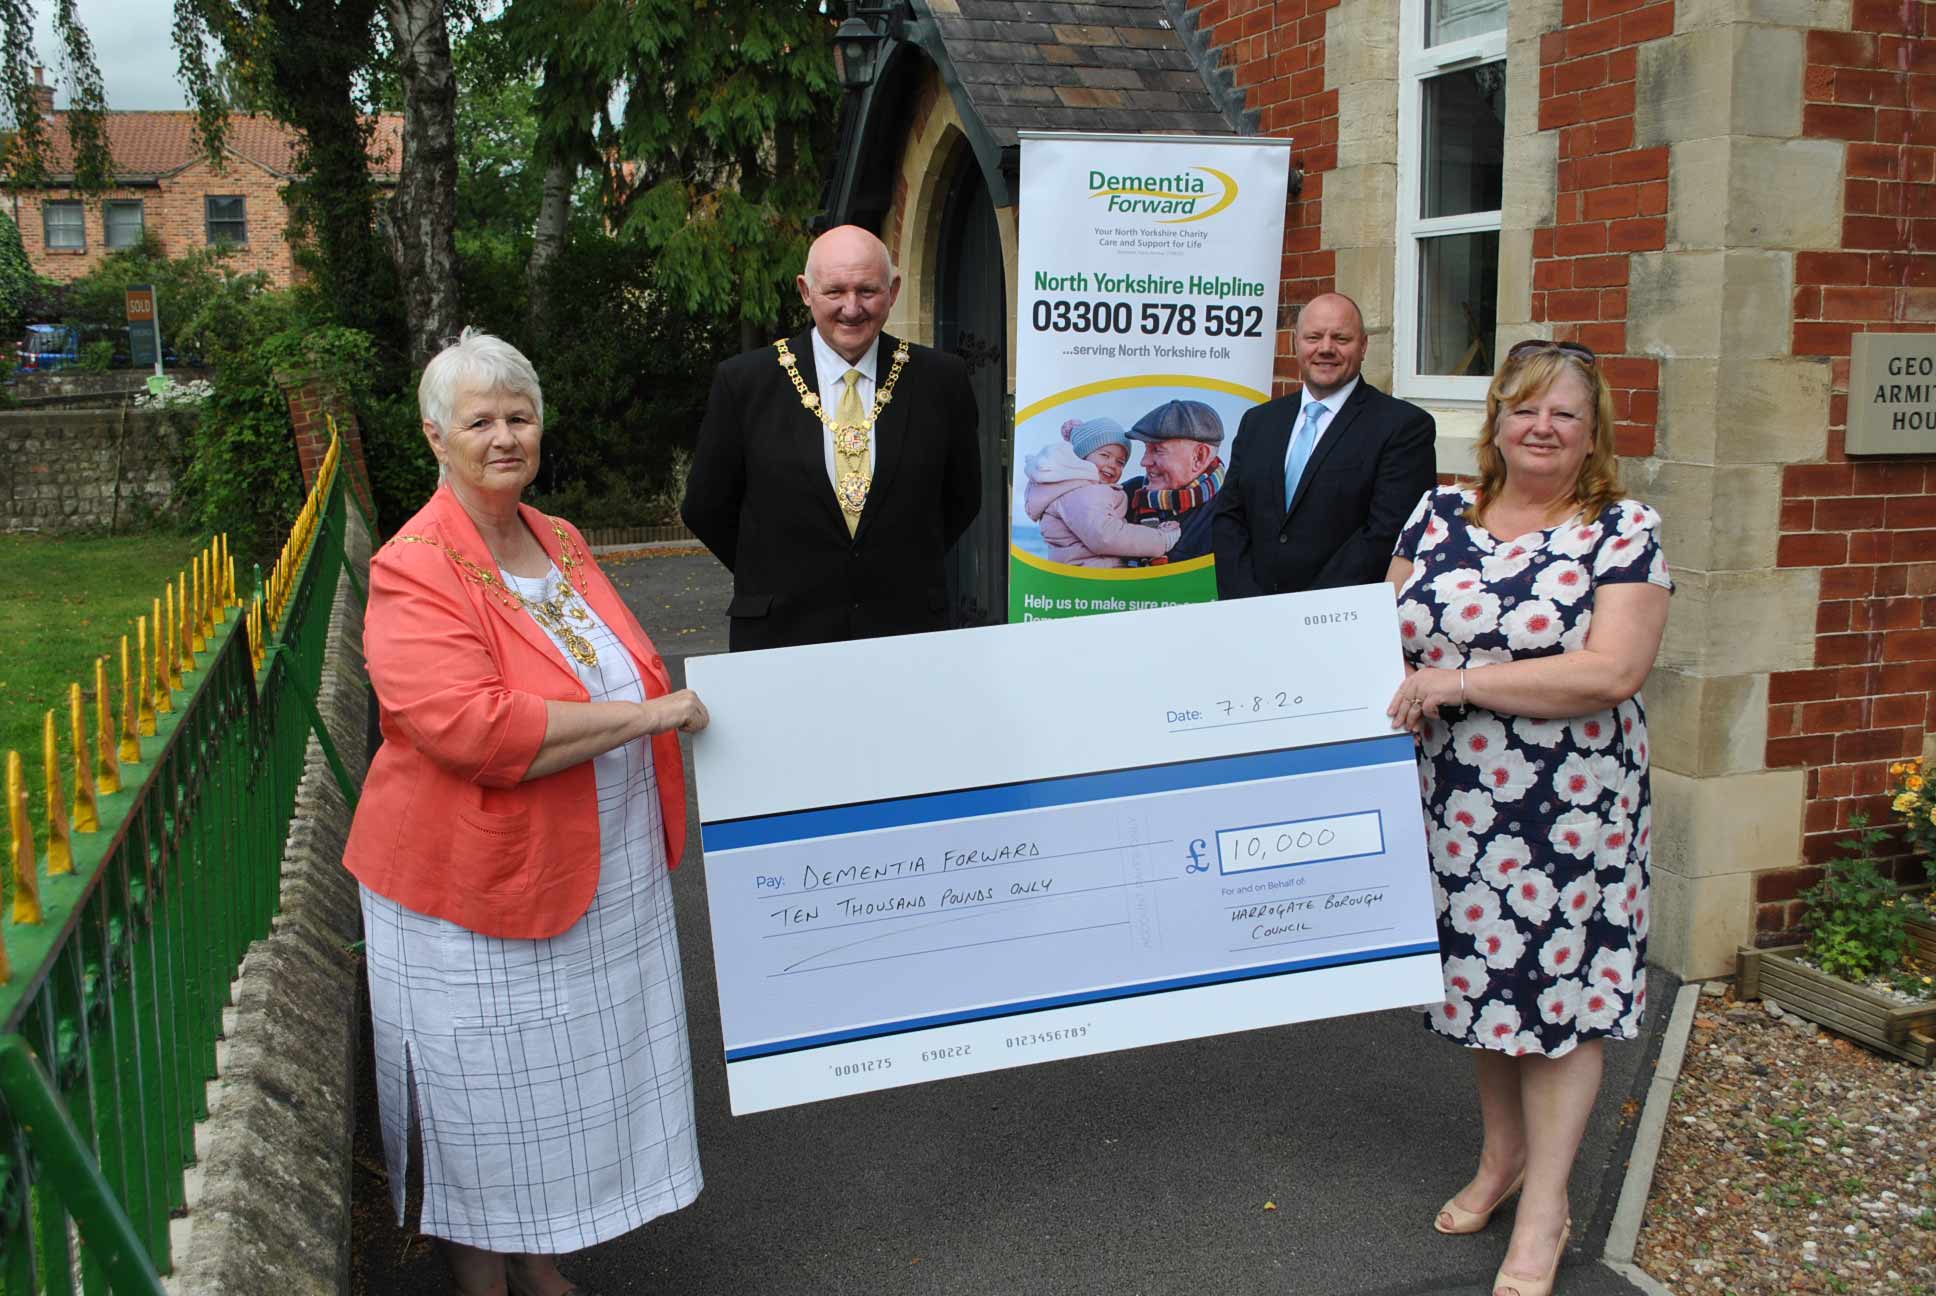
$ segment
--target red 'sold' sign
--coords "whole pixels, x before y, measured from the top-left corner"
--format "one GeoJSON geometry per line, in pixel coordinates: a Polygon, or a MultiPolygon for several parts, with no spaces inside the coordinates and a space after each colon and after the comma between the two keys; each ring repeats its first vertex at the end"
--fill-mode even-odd
{"type": "Polygon", "coordinates": [[[126,289],[126,317],[129,323],[148,323],[155,319],[154,291],[151,286],[137,286],[126,289]]]}

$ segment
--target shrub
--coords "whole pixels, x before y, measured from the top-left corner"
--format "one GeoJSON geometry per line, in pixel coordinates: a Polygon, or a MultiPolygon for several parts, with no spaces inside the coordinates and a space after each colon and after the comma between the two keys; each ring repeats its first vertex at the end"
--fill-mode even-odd
{"type": "Polygon", "coordinates": [[[1897,905],[1897,886],[1879,869],[1876,850],[1889,839],[1886,830],[1869,827],[1866,815],[1851,816],[1854,835],[1838,843],[1842,852],[1825,864],[1822,880],[1803,895],[1804,921],[1810,931],[1807,949],[1809,959],[1829,974],[1860,984],[1891,973],[1901,964],[1907,945],[1905,914],[1897,905]]]}
{"type": "Polygon", "coordinates": [[[119,332],[126,327],[125,291],[137,283],[154,286],[164,345],[172,346],[179,355],[205,360],[209,340],[204,318],[223,296],[253,297],[267,291],[269,281],[259,273],[237,275],[224,264],[230,250],[224,247],[197,250],[175,258],[166,256],[151,235],[145,234],[138,245],[109,254],[92,272],[67,286],[60,299],[61,319],[80,325],[84,333],[119,332]]]}
{"type": "Polygon", "coordinates": [[[18,333],[23,325],[28,322],[27,310],[36,290],[36,277],[25,254],[18,227],[4,211],[0,211],[0,334],[10,336],[18,333]]]}

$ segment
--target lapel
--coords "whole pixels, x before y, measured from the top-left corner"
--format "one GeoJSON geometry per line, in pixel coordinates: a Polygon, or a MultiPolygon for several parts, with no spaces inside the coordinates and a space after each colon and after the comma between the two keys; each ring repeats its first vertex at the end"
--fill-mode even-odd
{"type": "Polygon", "coordinates": [[[1287,419],[1275,426],[1257,429],[1265,435],[1260,440],[1257,462],[1270,466],[1272,471],[1266,472],[1266,502],[1271,509],[1265,516],[1286,517],[1288,512],[1285,490],[1285,461],[1288,453],[1289,443],[1298,415],[1298,406],[1292,406],[1287,419]],[[1266,439],[1269,444],[1261,444],[1266,439]]]}
{"type": "MultiPolygon", "coordinates": [[[[820,415],[805,407],[782,373],[780,377],[791,414],[787,420],[788,439],[801,438],[796,448],[804,452],[814,469],[808,473],[815,511],[822,515],[824,521],[846,533],[845,521],[826,468],[826,432],[820,415]]],[[[808,391],[819,397],[820,387],[814,348],[814,329],[810,326],[806,331],[789,340],[788,345],[797,362],[797,370],[808,391]]],[[[822,410],[826,418],[832,418],[833,410],[822,410]]]]}
{"type": "MultiPolygon", "coordinates": [[[[433,498],[438,506],[438,519],[443,536],[459,554],[496,578],[498,565],[471,519],[448,486],[440,486],[433,498]]],[[[560,670],[576,681],[576,673],[549,637],[520,604],[505,602],[503,587],[494,581],[493,585],[480,588],[482,600],[488,611],[560,670]]],[[[556,540],[542,514],[520,503],[520,514],[550,554],[556,548],[556,540]]]]}
{"type": "MultiPolygon", "coordinates": [[[[1361,378],[1342,408],[1336,411],[1313,452],[1300,479],[1295,498],[1290,501],[1285,514],[1287,523],[1299,504],[1304,500],[1319,468],[1340,442],[1362,410],[1369,397],[1368,383],[1361,378]]],[[[1302,413],[1301,401],[1300,408],[1293,412],[1293,425],[1302,413]]]]}
{"type": "MultiPolygon", "coordinates": [[[[633,627],[633,620],[609,582],[595,578],[589,555],[574,545],[574,587],[632,654],[643,680],[648,681],[647,697],[666,692],[666,677],[633,627]],[[659,684],[657,694],[650,688],[653,680],[659,684]]],[[[497,564],[470,518],[447,485],[436,492],[440,529],[447,540],[460,554],[489,573],[497,573],[497,564]]],[[[577,673],[551,639],[522,606],[507,605],[496,589],[483,589],[483,603],[512,630],[575,683],[580,683],[577,673]]],[[[554,565],[564,572],[563,543],[546,514],[522,502],[518,507],[522,519],[554,565]]]]}
{"type": "MultiPolygon", "coordinates": [[[[650,645],[635,628],[635,620],[618,595],[615,587],[598,572],[589,553],[568,536],[561,537],[546,514],[528,505],[520,504],[520,513],[532,534],[537,537],[546,554],[562,574],[567,570],[563,557],[564,545],[570,543],[573,549],[573,585],[579,594],[626,648],[646,685],[646,697],[655,697],[667,690],[663,665],[650,650],[650,645]],[[656,692],[651,685],[655,680],[659,684],[656,692]]],[[[522,620],[537,628],[527,613],[522,620]]]]}
{"type": "MultiPolygon", "coordinates": [[[[908,424],[906,394],[898,392],[882,412],[873,430],[873,468],[869,493],[855,535],[856,541],[864,537],[872,520],[879,512],[882,500],[905,453],[908,424]]],[[[903,344],[883,331],[876,347],[874,380],[877,399],[892,370],[894,349],[903,344]]]]}

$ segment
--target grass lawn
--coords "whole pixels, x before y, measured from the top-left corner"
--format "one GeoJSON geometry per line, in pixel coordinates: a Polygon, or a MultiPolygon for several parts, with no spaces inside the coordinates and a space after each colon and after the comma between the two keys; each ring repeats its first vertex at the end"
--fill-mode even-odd
{"type": "Polygon", "coordinates": [[[44,711],[54,707],[63,761],[71,760],[67,698],[69,683],[80,682],[86,698],[88,731],[93,732],[93,660],[108,655],[110,684],[117,713],[120,705],[119,636],[126,633],[134,650],[135,620],[206,542],[180,534],[70,538],[0,534],[0,669],[0,762],[8,749],[21,751],[37,808],[42,777],[41,738],[44,711]]]}

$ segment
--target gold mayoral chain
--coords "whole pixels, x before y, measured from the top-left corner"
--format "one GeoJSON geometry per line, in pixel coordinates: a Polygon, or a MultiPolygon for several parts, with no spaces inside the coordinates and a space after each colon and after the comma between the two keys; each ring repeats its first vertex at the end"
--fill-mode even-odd
{"type": "Polygon", "coordinates": [[[524,608],[539,625],[556,634],[572,658],[586,666],[596,666],[598,659],[596,649],[574,626],[592,625],[591,611],[578,599],[573,583],[577,562],[573,545],[557,519],[548,519],[560,543],[560,563],[563,578],[557,593],[545,600],[531,599],[506,586],[497,576],[463,555],[447,542],[434,541],[422,536],[403,534],[392,537],[394,541],[438,546],[475,583],[486,588],[508,608],[524,608]]]}
{"type": "MultiPolygon", "coordinates": [[[[892,363],[886,382],[878,388],[871,413],[860,423],[842,423],[827,418],[818,395],[808,389],[798,370],[798,363],[784,338],[774,343],[779,361],[799,395],[802,405],[826,426],[833,438],[837,456],[865,457],[868,452],[871,431],[892,397],[896,383],[910,355],[907,341],[899,342],[892,356],[892,363]]],[[[863,510],[871,480],[858,471],[849,471],[840,475],[835,491],[843,512],[857,518],[863,510]]]]}

